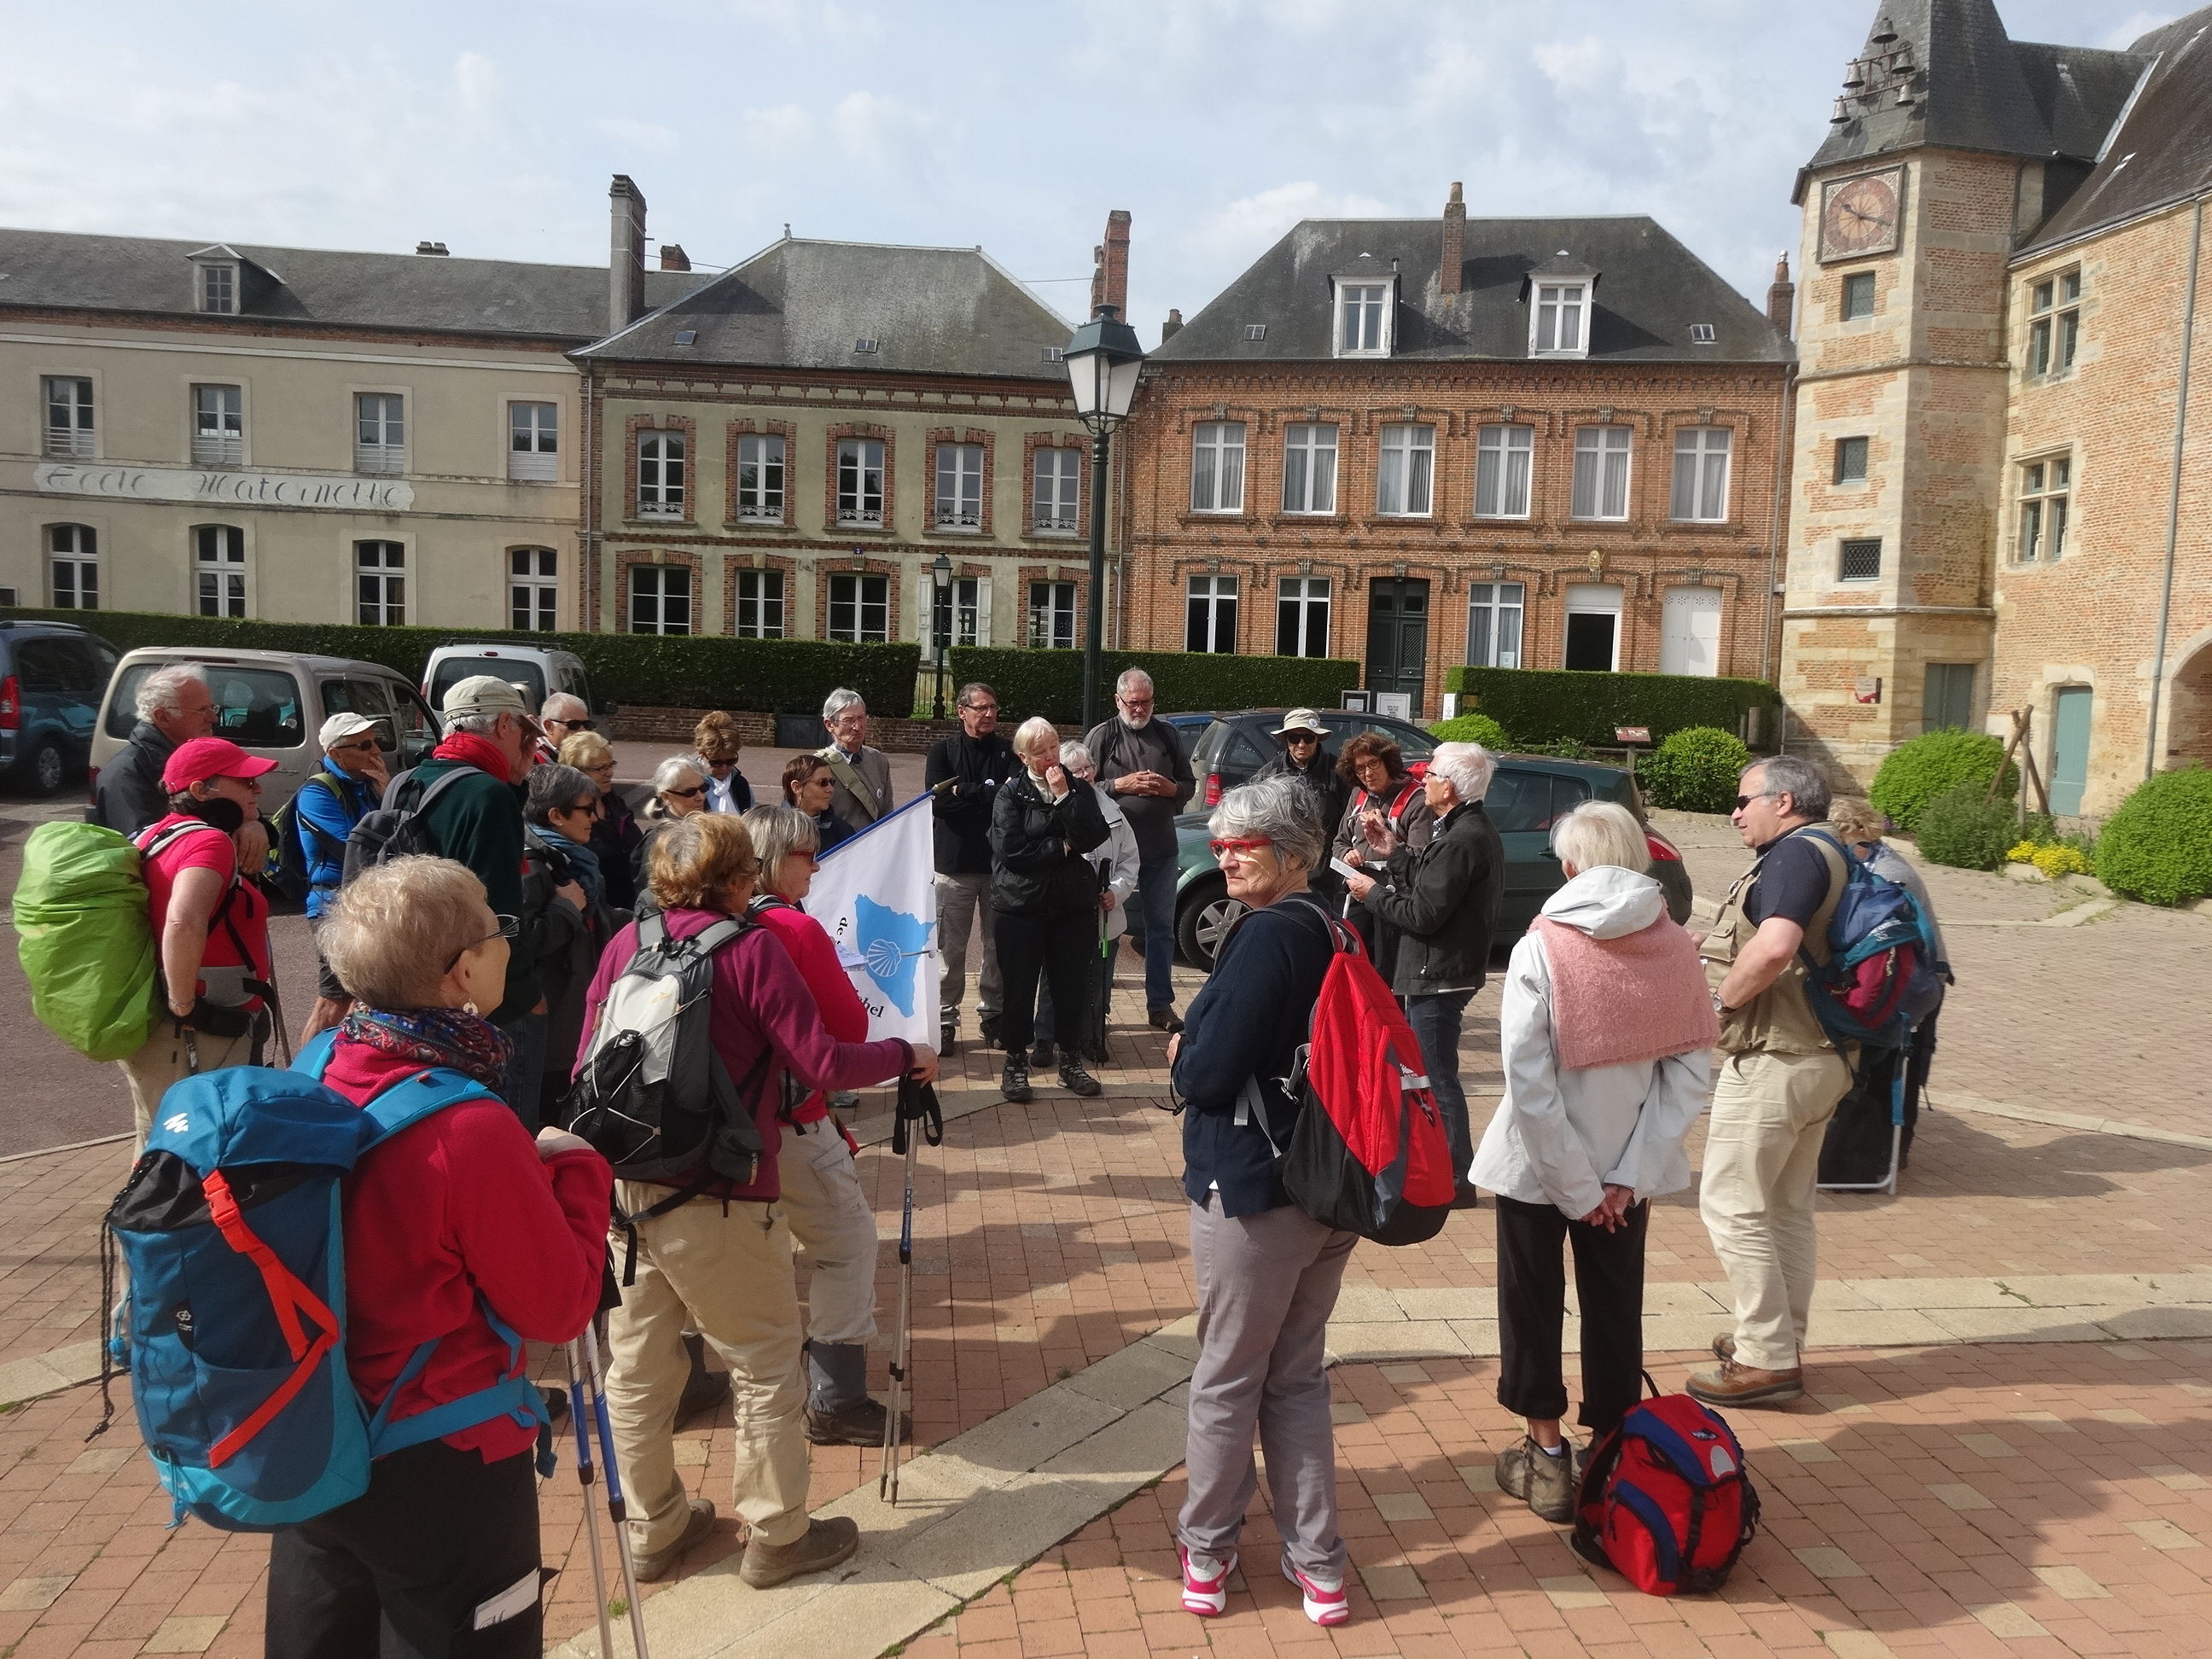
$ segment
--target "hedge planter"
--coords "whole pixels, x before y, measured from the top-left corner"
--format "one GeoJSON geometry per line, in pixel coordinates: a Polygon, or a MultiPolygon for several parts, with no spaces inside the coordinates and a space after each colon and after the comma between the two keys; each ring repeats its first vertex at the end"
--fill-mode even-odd
{"type": "MultiPolygon", "coordinates": [[[[1358,685],[1360,665],[1346,659],[1109,650],[1102,653],[1102,712],[1110,714],[1112,680],[1127,668],[1141,668],[1153,678],[1158,713],[1305,706],[1335,708],[1343,692],[1358,685]]],[[[980,680],[991,685],[999,696],[1004,719],[1019,720],[1040,714],[1063,724],[1082,718],[1082,651],[955,647],[950,653],[951,678],[955,685],[980,680]]]]}
{"type": "Polygon", "coordinates": [[[1550,744],[1563,738],[1598,749],[1617,746],[1616,726],[1648,726],[1655,744],[1687,727],[1711,726],[1742,736],[1751,712],[1758,711],[1760,737],[1771,732],[1780,697],[1773,686],[1761,681],[1673,675],[1460,667],[1448,670],[1444,687],[1462,696],[1462,711],[1486,714],[1524,744],[1550,744]]]}

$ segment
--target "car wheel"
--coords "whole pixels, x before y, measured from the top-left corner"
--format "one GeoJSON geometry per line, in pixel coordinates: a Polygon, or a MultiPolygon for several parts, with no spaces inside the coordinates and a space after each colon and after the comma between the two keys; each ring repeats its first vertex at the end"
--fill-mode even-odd
{"type": "Polygon", "coordinates": [[[1224,886],[1210,884],[1187,898],[1177,916],[1176,937],[1180,952],[1191,965],[1211,974],[1219,946],[1229,928],[1249,908],[1242,902],[1229,897],[1224,886]]]}
{"type": "Polygon", "coordinates": [[[15,775],[20,787],[27,793],[38,797],[51,797],[61,788],[66,771],[64,753],[57,742],[50,738],[39,740],[35,747],[19,762],[15,775]]]}

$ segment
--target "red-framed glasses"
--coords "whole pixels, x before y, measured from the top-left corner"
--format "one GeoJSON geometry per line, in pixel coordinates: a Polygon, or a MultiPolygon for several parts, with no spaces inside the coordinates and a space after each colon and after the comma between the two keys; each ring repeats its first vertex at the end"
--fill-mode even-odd
{"type": "Polygon", "coordinates": [[[1235,854],[1241,857],[1249,856],[1258,849],[1273,845],[1270,838],[1261,837],[1215,839],[1209,842],[1211,852],[1218,860],[1227,854],[1235,854]]]}

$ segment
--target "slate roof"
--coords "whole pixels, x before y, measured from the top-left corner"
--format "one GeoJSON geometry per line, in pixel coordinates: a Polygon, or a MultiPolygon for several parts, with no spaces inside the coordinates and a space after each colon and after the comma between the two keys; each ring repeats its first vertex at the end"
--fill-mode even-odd
{"type": "Polygon", "coordinates": [[[706,364],[808,369],[1064,379],[1066,371],[1045,352],[1066,345],[1074,328],[978,248],[943,248],[786,239],[609,338],[574,354],[580,361],[706,364]],[[854,350],[862,338],[878,343],[872,355],[854,350]],[[679,332],[693,334],[690,343],[678,343],[679,332]]]}
{"type": "Polygon", "coordinates": [[[1539,266],[1565,263],[1597,270],[1588,361],[1597,362],[1784,362],[1795,358],[1791,343],[1768,318],[1649,216],[1468,220],[1464,229],[1462,293],[1446,296],[1437,289],[1443,234],[1441,218],[1305,221],[1297,226],[1151,356],[1155,362],[1327,360],[1332,356],[1332,277],[1372,271],[1387,279],[1394,258],[1401,266],[1395,362],[1521,361],[1528,358],[1528,313],[1521,294],[1526,276],[1539,266]],[[1714,325],[1715,343],[1692,346],[1689,329],[1698,322],[1714,325]],[[1246,339],[1248,324],[1266,324],[1265,339],[1246,339]]]}
{"type": "MultiPolygon", "coordinates": [[[[594,340],[605,332],[609,280],[606,267],[545,264],[503,260],[276,247],[235,242],[225,244],[271,279],[244,282],[240,315],[247,320],[361,329],[445,332],[572,341],[594,340]]],[[[197,316],[191,254],[210,251],[205,240],[181,240],[0,228],[0,306],[197,316]]],[[[702,273],[647,272],[647,301],[661,304],[708,279],[702,273]]]]}

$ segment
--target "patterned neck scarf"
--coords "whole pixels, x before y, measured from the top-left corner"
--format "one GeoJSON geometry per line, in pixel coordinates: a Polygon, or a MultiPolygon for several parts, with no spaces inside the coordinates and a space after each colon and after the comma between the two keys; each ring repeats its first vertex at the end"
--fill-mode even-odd
{"type": "Polygon", "coordinates": [[[423,1066],[451,1067],[495,1091],[504,1089],[513,1043],[507,1036],[477,1015],[453,1008],[373,1009],[357,1006],[345,1017],[341,1028],[343,1038],[423,1066]]]}

